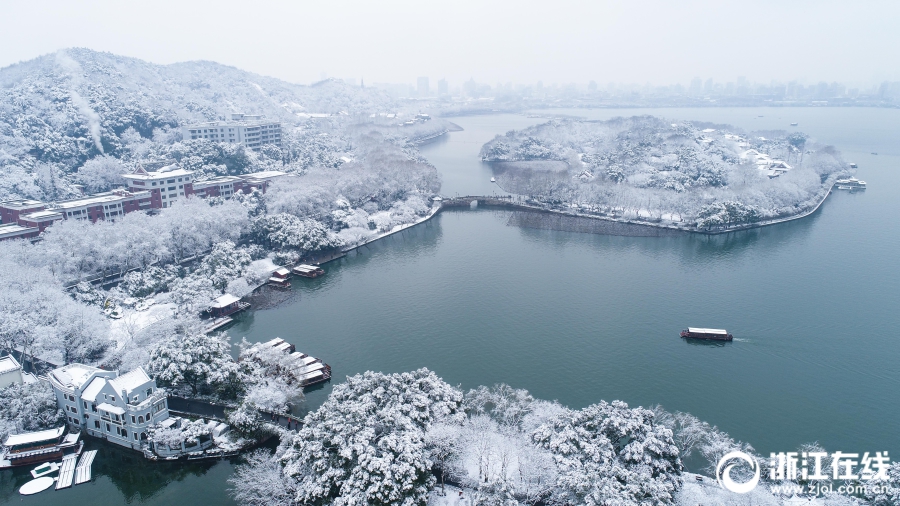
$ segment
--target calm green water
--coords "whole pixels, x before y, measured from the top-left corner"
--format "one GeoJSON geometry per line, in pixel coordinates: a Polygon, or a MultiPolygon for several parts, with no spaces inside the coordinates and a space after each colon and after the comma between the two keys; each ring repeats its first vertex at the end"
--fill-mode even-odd
{"type": "MultiPolygon", "coordinates": [[[[745,128],[782,128],[799,121],[799,129],[841,148],[847,160],[859,163],[858,175],[870,185],[865,193],[836,192],[814,217],[782,225],[717,237],[630,238],[506,227],[508,212],[489,210],[447,212],[428,223],[365,248],[356,255],[328,265],[324,279],[294,281],[294,297],[274,308],[250,312],[231,331],[231,336],[259,342],[279,335],[332,365],[336,380],[367,370],[394,372],[427,367],[462,388],[503,382],[576,408],[605,399],[691,412],[764,452],[792,450],[803,442],[818,441],[829,449],[850,452],[885,451],[900,457],[900,384],[898,335],[900,204],[894,193],[900,186],[900,110],[823,109],[735,109],[556,111],[598,118],[643,113],[737,124],[745,128]],[[688,325],[728,328],[737,340],[724,346],[687,343],[677,334],[688,325]]],[[[185,468],[177,475],[103,446],[95,465],[96,482],[60,492],[46,492],[20,501],[24,504],[112,504],[229,503],[224,487],[232,468],[228,462],[185,468]]],[[[481,145],[496,134],[542,121],[521,115],[454,118],[465,129],[421,149],[444,175],[443,194],[491,193],[490,169],[476,159],[481,145]]],[[[23,474],[0,473],[0,502],[20,502],[14,486],[25,482],[23,474]]],[[[310,408],[321,404],[332,386],[307,394],[310,408]]]]}

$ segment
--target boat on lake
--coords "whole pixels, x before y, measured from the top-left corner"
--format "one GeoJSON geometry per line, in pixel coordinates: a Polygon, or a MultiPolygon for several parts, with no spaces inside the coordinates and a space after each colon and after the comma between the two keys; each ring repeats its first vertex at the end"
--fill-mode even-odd
{"type": "Polygon", "coordinates": [[[845,179],[839,179],[835,182],[835,186],[839,189],[846,190],[863,190],[867,188],[866,182],[853,177],[845,179]]]}
{"type": "Polygon", "coordinates": [[[325,271],[321,267],[317,266],[304,264],[296,265],[292,270],[293,274],[303,277],[310,278],[315,278],[325,274],[325,271]]]}
{"type": "Polygon", "coordinates": [[[495,183],[496,181],[494,177],[491,177],[490,180],[490,182],[495,183]]]}
{"type": "Polygon", "coordinates": [[[734,336],[723,329],[699,328],[690,328],[683,330],[680,334],[682,338],[687,338],[722,341],[732,341],[734,336]]]}
{"type": "Polygon", "coordinates": [[[855,163],[851,162],[850,164],[849,162],[849,167],[854,169],[858,168],[858,165],[855,163]]]}
{"type": "Polygon", "coordinates": [[[290,271],[284,267],[280,267],[274,271],[268,281],[268,285],[273,286],[279,288],[290,288],[291,286],[289,279],[290,271]]]}
{"type": "Polygon", "coordinates": [[[797,122],[793,122],[789,125],[792,126],[798,126],[798,123],[797,122]]]}
{"type": "Polygon", "coordinates": [[[2,453],[0,453],[0,469],[18,466],[30,465],[60,460],[64,455],[73,453],[79,455],[83,448],[84,442],[80,440],[80,433],[67,433],[64,426],[53,429],[9,435],[3,443],[2,453]]]}
{"type": "Polygon", "coordinates": [[[30,472],[34,479],[56,472],[60,469],[60,464],[53,462],[48,462],[38,466],[30,472]]]}

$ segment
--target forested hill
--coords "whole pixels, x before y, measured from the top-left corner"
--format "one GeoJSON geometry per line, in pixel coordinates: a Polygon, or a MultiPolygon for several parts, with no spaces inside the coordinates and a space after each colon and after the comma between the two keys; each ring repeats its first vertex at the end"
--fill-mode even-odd
{"type": "MultiPolygon", "coordinates": [[[[62,173],[71,172],[88,160],[103,153],[119,158],[125,154],[127,145],[174,133],[174,128],[183,123],[224,118],[234,112],[260,114],[292,124],[304,121],[303,113],[355,114],[388,110],[392,103],[387,95],[374,89],[354,87],[339,81],[327,81],[309,86],[294,84],[206,61],[159,65],[136,59],[84,49],[68,49],[0,69],[0,169],[6,184],[22,184],[12,173],[31,174],[38,163],[54,164],[62,173]]],[[[0,188],[0,197],[31,193],[0,188]]]]}

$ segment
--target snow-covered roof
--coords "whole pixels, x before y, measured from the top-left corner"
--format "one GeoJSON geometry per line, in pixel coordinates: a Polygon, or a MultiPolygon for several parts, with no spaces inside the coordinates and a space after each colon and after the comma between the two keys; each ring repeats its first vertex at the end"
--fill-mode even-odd
{"type": "Polygon", "coordinates": [[[265,180],[272,179],[286,175],[286,173],[281,171],[273,170],[268,171],[263,171],[244,175],[244,178],[249,179],[263,179],[265,180]]]}
{"type": "Polygon", "coordinates": [[[11,356],[7,356],[0,359],[0,374],[4,374],[18,369],[21,369],[21,365],[11,356]]]}
{"type": "Polygon", "coordinates": [[[80,388],[91,374],[102,369],[78,363],[73,363],[58,368],[51,371],[50,375],[65,387],[72,388],[80,388]]]}
{"type": "Polygon", "coordinates": [[[132,199],[139,194],[123,193],[122,194],[112,193],[99,194],[88,197],[81,198],[58,202],[52,209],[55,210],[63,210],[76,208],[86,206],[93,206],[117,202],[132,199]]]}
{"type": "Polygon", "coordinates": [[[723,329],[699,328],[690,328],[689,326],[688,330],[692,333],[715,334],[727,334],[727,331],[723,329]]]}
{"type": "Polygon", "coordinates": [[[58,428],[41,431],[9,435],[4,443],[5,446],[14,446],[39,443],[40,442],[54,440],[59,438],[65,430],[64,426],[58,428]]]}
{"type": "Polygon", "coordinates": [[[110,385],[115,389],[115,391],[120,393],[124,390],[128,395],[135,389],[151,381],[149,377],[142,367],[136,369],[109,381],[110,385]]]}
{"type": "Polygon", "coordinates": [[[167,170],[171,165],[154,172],[141,171],[142,173],[123,174],[122,177],[126,179],[143,180],[152,180],[163,179],[182,176],[189,176],[193,175],[194,171],[182,169],[177,169],[167,170]]]}
{"type": "Polygon", "coordinates": [[[290,274],[290,272],[287,268],[281,267],[277,269],[273,272],[281,276],[286,276],[290,274]]]}
{"type": "Polygon", "coordinates": [[[38,228],[32,227],[24,227],[13,223],[8,224],[0,225],[0,238],[3,238],[11,236],[20,235],[27,232],[38,231],[38,228]]]}
{"type": "Polygon", "coordinates": [[[125,412],[123,408],[107,403],[102,403],[98,405],[98,409],[106,412],[121,415],[125,412]]]}
{"type": "Polygon", "coordinates": [[[53,219],[62,218],[62,213],[51,210],[44,210],[42,211],[38,211],[27,214],[21,216],[21,218],[26,219],[32,220],[53,219]]]}
{"type": "Polygon", "coordinates": [[[0,202],[0,206],[7,208],[14,209],[18,209],[35,207],[43,205],[42,201],[35,200],[23,199],[21,200],[9,200],[0,202]]]}
{"type": "Polygon", "coordinates": [[[84,389],[82,393],[81,398],[86,401],[95,402],[97,395],[106,383],[106,379],[101,377],[95,377],[88,386],[84,389]]]}
{"type": "Polygon", "coordinates": [[[213,301],[210,306],[212,308],[223,308],[228,306],[240,300],[239,298],[233,295],[229,294],[224,294],[213,301]]]}

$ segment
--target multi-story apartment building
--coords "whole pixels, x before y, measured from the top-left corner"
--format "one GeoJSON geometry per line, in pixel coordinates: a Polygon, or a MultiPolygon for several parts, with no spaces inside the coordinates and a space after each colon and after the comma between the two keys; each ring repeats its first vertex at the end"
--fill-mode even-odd
{"type": "Polygon", "coordinates": [[[135,192],[144,191],[150,191],[150,208],[165,208],[170,206],[177,200],[193,194],[193,171],[182,169],[173,164],[155,171],[149,172],[140,167],[132,173],[123,175],[129,191],[135,192]]]}
{"type": "Polygon", "coordinates": [[[147,427],[169,418],[166,395],[146,373],[141,367],[121,376],[117,371],[108,371],[87,365],[73,363],[55,369],[49,373],[49,381],[56,395],[59,408],[65,412],[67,422],[71,428],[83,430],[88,434],[124,446],[139,450],[148,437],[147,427]]]}
{"type": "Polygon", "coordinates": [[[189,125],[182,127],[182,135],[184,140],[199,139],[205,139],[217,142],[241,144],[257,152],[264,144],[272,144],[282,148],[282,131],[280,122],[266,120],[264,116],[258,115],[232,114],[232,120],[201,123],[189,125]]]}

